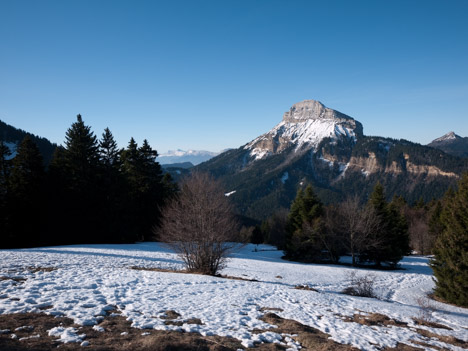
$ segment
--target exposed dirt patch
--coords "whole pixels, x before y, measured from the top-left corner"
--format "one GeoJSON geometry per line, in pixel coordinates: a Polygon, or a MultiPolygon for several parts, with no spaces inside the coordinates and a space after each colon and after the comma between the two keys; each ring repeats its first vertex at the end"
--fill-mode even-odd
{"type": "Polygon", "coordinates": [[[444,329],[449,330],[453,330],[453,329],[447,326],[434,322],[424,319],[419,318],[415,318],[412,320],[416,323],[415,324],[429,327],[434,328],[444,329]]]}
{"type": "MultiPolygon", "coordinates": [[[[0,334],[0,351],[26,351],[32,350],[43,351],[58,348],[65,350],[83,350],[79,343],[73,343],[63,344],[53,337],[48,336],[47,331],[57,326],[78,328],[80,334],[86,334],[85,340],[89,342],[89,346],[84,350],[107,351],[115,350],[156,351],[183,350],[216,351],[234,351],[243,348],[239,341],[233,338],[214,336],[205,337],[195,333],[191,333],[136,329],[131,327],[129,322],[123,317],[114,315],[106,317],[99,325],[105,331],[99,332],[88,326],[81,327],[73,324],[73,320],[62,317],[55,317],[43,314],[12,314],[8,315],[0,315],[0,330],[7,331],[0,334]],[[14,333],[16,338],[11,338],[14,333]]],[[[270,344],[263,344],[258,346],[258,350],[279,350],[283,349],[270,344]]]]}
{"type": "Polygon", "coordinates": [[[329,338],[329,335],[322,332],[317,329],[307,326],[293,320],[284,319],[273,313],[266,313],[261,319],[265,322],[278,326],[278,328],[272,329],[270,330],[279,333],[298,335],[292,338],[302,345],[302,350],[310,350],[323,351],[327,350],[336,351],[357,351],[357,349],[349,345],[345,345],[337,343],[329,338]]]}
{"type": "Polygon", "coordinates": [[[17,283],[22,283],[26,281],[27,280],[26,278],[18,277],[14,277],[0,276],[0,281],[12,280],[13,281],[17,283]]]}
{"type": "Polygon", "coordinates": [[[161,319],[165,319],[167,321],[163,322],[167,325],[170,325],[181,326],[185,324],[192,324],[203,325],[203,322],[198,318],[191,318],[184,320],[176,320],[182,316],[174,310],[166,310],[165,315],[160,317],[161,319]]]}
{"type": "MultiPolygon", "coordinates": [[[[459,347],[466,349],[468,349],[468,342],[466,342],[455,337],[451,336],[443,336],[426,330],[418,329],[418,333],[423,336],[429,338],[436,338],[442,342],[459,347]]],[[[431,347],[433,347],[432,344],[431,347]]]]}
{"type": "Polygon", "coordinates": [[[366,315],[358,314],[354,314],[352,318],[350,317],[343,317],[344,321],[349,322],[353,322],[368,326],[395,326],[406,327],[407,323],[392,319],[385,315],[377,313],[373,313],[366,315]]]}
{"type": "Polygon", "coordinates": [[[425,349],[421,348],[420,348],[408,345],[401,343],[397,343],[397,346],[393,348],[389,348],[387,347],[380,350],[384,351],[420,351],[425,349]]]}
{"type": "Polygon", "coordinates": [[[309,291],[318,292],[318,290],[314,288],[310,287],[306,285],[297,285],[293,288],[296,289],[301,290],[305,290],[309,291]]]}

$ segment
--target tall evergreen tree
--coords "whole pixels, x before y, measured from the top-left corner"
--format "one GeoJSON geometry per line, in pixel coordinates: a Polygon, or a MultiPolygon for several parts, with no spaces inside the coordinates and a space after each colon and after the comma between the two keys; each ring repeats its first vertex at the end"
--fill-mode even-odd
{"type": "Polygon", "coordinates": [[[0,234],[0,243],[1,241],[0,247],[7,247],[7,233],[9,226],[9,214],[7,202],[8,190],[8,180],[10,169],[10,162],[8,158],[11,154],[10,150],[0,139],[0,234]]]}
{"type": "Polygon", "coordinates": [[[121,151],[118,149],[117,144],[109,128],[105,128],[103,135],[102,133],[102,138],[99,142],[99,151],[101,163],[108,169],[114,168],[115,169],[120,169],[120,155],[121,151]]]}
{"type": "Polygon", "coordinates": [[[444,207],[442,211],[441,218],[443,229],[436,242],[434,253],[434,258],[431,263],[436,279],[435,295],[447,301],[464,307],[468,307],[468,173],[465,173],[459,182],[457,192],[445,195],[450,197],[450,201],[444,201],[444,207]]]}
{"type": "Polygon", "coordinates": [[[62,179],[64,185],[65,203],[61,204],[66,220],[69,224],[69,229],[65,232],[70,234],[69,242],[97,242],[102,241],[102,232],[100,214],[101,196],[99,179],[100,169],[98,146],[98,142],[96,137],[89,126],[86,126],[83,121],[81,115],[77,115],[77,119],[66,132],[65,141],[65,147],[63,151],[63,158],[57,161],[62,164],[57,165],[62,168],[61,172],[65,179],[62,179]]]}
{"type": "Polygon", "coordinates": [[[34,246],[41,242],[40,236],[43,232],[44,220],[44,192],[43,194],[45,174],[42,156],[36,144],[27,135],[19,145],[17,150],[17,154],[13,160],[11,174],[9,178],[10,198],[9,205],[11,209],[11,216],[10,220],[11,232],[14,237],[13,240],[17,246],[34,246]]]}
{"type": "Polygon", "coordinates": [[[121,157],[121,150],[118,149],[117,144],[109,128],[106,128],[99,143],[99,151],[101,167],[100,182],[100,198],[102,202],[100,206],[100,219],[102,231],[102,240],[108,242],[122,242],[126,241],[127,229],[125,222],[125,215],[127,200],[127,190],[121,170],[122,166],[121,157]]]}
{"type": "Polygon", "coordinates": [[[299,189],[296,197],[291,206],[286,228],[287,232],[285,254],[287,258],[296,260],[315,261],[320,260],[320,253],[321,249],[318,237],[323,230],[323,224],[322,217],[324,212],[323,205],[319,198],[315,194],[312,187],[308,185],[305,190],[299,189]]]}
{"type": "Polygon", "coordinates": [[[408,226],[404,217],[400,211],[403,202],[401,198],[396,198],[390,205],[386,200],[384,188],[380,183],[377,183],[369,199],[368,205],[371,206],[380,220],[381,225],[381,229],[374,234],[373,240],[379,244],[366,252],[362,255],[361,259],[372,261],[379,267],[383,261],[384,262],[394,267],[409,251],[409,245],[408,226]]]}
{"type": "Polygon", "coordinates": [[[122,166],[129,188],[129,192],[130,200],[127,215],[132,226],[132,230],[135,234],[134,240],[149,240],[153,235],[153,227],[159,224],[160,216],[160,210],[165,199],[166,191],[163,185],[163,179],[161,167],[157,161],[156,163],[157,152],[151,148],[147,140],[144,140],[143,144],[140,148],[132,137],[127,147],[122,153],[122,166]]]}

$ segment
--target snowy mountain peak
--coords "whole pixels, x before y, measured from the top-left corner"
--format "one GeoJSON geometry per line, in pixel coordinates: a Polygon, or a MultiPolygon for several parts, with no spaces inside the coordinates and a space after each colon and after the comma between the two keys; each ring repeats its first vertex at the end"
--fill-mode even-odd
{"type": "Polygon", "coordinates": [[[456,134],[452,131],[448,133],[439,138],[436,139],[431,142],[434,143],[448,141],[457,139],[461,139],[461,137],[456,134]]]}
{"type": "Polygon", "coordinates": [[[243,147],[250,150],[250,156],[256,160],[264,158],[274,154],[279,153],[292,146],[295,151],[311,148],[316,148],[323,139],[328,137],[332,139],[345,138],[355,140],[363,134],[363,129],[361,123],[346,115],[332,109],[328,108],[318,101],[312,100],[307,100],[294,104],[283,116],[283,120],[269,132],[255,139],[243,147]]]}

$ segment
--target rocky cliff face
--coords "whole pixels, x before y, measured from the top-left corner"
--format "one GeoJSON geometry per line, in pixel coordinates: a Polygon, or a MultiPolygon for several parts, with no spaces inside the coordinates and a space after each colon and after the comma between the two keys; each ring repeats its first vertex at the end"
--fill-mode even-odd
{"type": "Polygon", "coordinates": [[[320,102],[313,100],[307,100],[294,104],[283,116],[283,120],[270,131],[260,136],[243,147],[250,152],[250,156],[255,160],[263,159],[269,156],[282,152],[287,149],[291,148],[296,152],[300,150],[305,150],[317,147],[324,138],[339,139],[349,139],[355,141],[363,135],[363,129],[361,123],[346,115],[332,109],[326,107],[320,102]]]}

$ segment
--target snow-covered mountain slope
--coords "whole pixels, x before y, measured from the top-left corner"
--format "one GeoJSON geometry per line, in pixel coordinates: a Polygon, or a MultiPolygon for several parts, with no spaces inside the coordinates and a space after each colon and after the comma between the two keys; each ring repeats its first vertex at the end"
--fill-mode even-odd
{"type": "Polygon", "coordinates": [[[194,165],[196,165],[206,161],[219,154],[215,152],[206,151],[202,150],[190,150],[186,151],[179,149],[176,150],[170,150],[166,153],[161,154],[157,159],[160,164],[164,165],[177,163],[190,162],[194,165]]]}
{"type": "MultiPolygon", "coordinates": [[[[283,253],[271,247],[248,245],[232,255],[223,274],[248,280],[237,280],[208,276],[144,270],[148,268],[179,269],[183,267],[182,259],[159,243],[141,243],[130,245],[83,245],[0,251],[0,314],[33,312],[67,316],[80,325],[94,325],[98,328],[107,311],[114,310],[132,322],[132,327],[144,329],[174,330],[211,335],[231,336],[241,341],[244,346],[252,346],[256,342],[279,342],[291,350],[299,350],[297,341],[285,344],[295,336],[275,332],[276,327],[260,320],[268,312],[273,312],[286,319],[291,319],[320,330],[337,342],[351,345],[361,350],[378,350],[395,347],[400,343],[427,350],[463,350],[446,341],[455,338],[467,341],[468,310],[427,299],[434,286],[432,272],[425,257],[405,257],[401,263],[402,271],[373,271],[333,265],[303,264],[281,260],[283,253]],[[342,290],[350,286],[351,273],[372,278],[379,299],[343,295],[342,290]],[[374,313],[382,314],[402,323],[390,325],[368,325],[357,323],[353,318],[356,314],[364,318],[374,313]],[[164,318],[166,310],[172,310],[180,314],[179,325],[167,325],[164,318]],[[424,315],[433,322],[444,325],[448,329],[420,325],[413,319],[424,315]],[[296,289],[297,285],[312,287],[318,291],[296,289]],[[191,324],[190,318],[198,318],[203,324],[191,324]],[[426,337],[421,330],[441,337],[426,337]]],[[[94,339],[81,336],[74,341],[88,340],[91,348],[94,339]]],[[[60,337],[58,328],[49,332],[60,337]]],[[[2,332],[14,334],[14,330],[2,332]]]]}
{"type": "Polygon", "coordinates": [[[283,120],[270,131],[260,136],[244,146],[244,149],[250,150],[250,156],[258,160],[283,151],[289,147],[293,147],[295,151],[313,148],[316,148],[324,138],[339,139],[350,139],[355,140],[363,134],[363,129],[361,124],[352,118],[339,112],[326,107],[320,102],[313,100],[306,100],[295,104],[283,115],[283,120]]]}
{"type": "Polygon", "coordinates": [[[461,137],[459,135],[455,134],[456,133],[452,131],[444,135],[443,136],[433,140],[431,143],[431,144],[433,143],[450,142],[457,139],[461,139],[461,137]]]}

